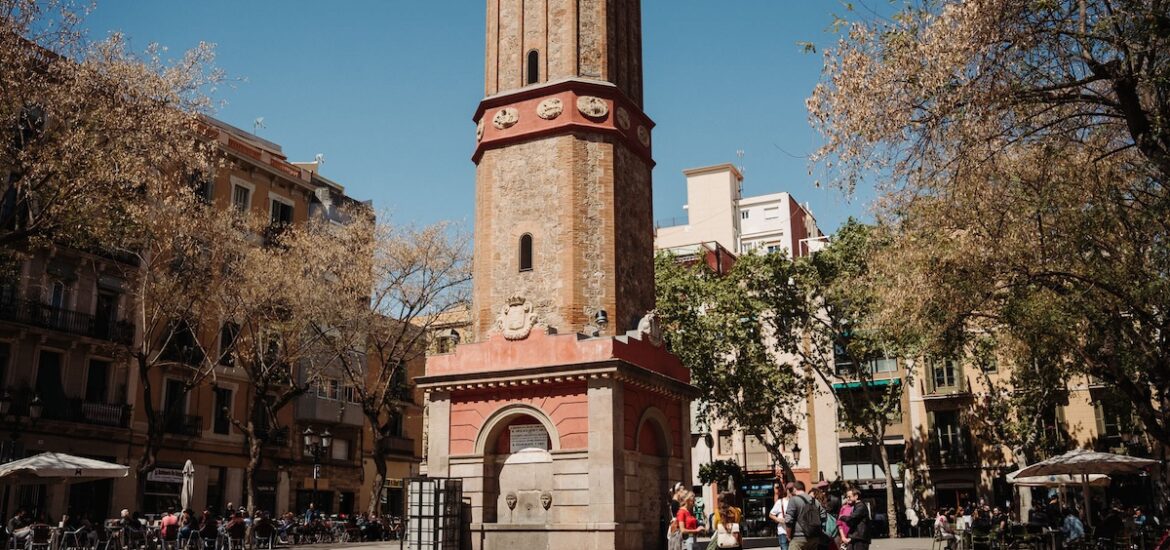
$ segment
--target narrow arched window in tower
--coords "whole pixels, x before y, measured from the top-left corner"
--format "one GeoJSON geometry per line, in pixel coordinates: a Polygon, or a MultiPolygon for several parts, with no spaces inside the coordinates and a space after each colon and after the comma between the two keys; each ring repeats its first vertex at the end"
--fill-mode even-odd
{"type": "Polygon", "coordinates": [[[520,241],[519,271],[531,271],[533,268],[533,263],[532,242],[533,238],[531,234],[527,233],[521,236],[520,241]]]}
{"type": "Polygon", "coordinates": [[[535,49],[528,52],[527,57],[527,73],[526,84],[536,84],[539,80],[539,52],[535,49]]]}

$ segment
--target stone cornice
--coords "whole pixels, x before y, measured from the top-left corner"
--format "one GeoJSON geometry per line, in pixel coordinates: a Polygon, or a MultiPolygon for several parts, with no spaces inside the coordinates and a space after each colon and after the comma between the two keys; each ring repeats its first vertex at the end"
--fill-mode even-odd
{"type": "Polygon", "coordinates": [[[677,397],[693,398],[698,396],[698,390],[692,385],[619,360],[613,360],[596,363],[568,364],[499,371],[491,371],[425,376],[415,379],[416,387],[429,392],[492,391],[555,384],[585,383],[591,380],[616,380],[626,385],[650,392],[677,397]]]}
{"type": "Polygon", "coordinates": [[[478,163],[485,151],[518,142],[546,136],[580,132],[608,134],[617,137],[652,167],[653,167],[651,134],[654,124],[636,104],[628,99],[618,88],[609,83],[582,79],[565,79],[541,85],[535,85],[488,97],[481,101],[473,117],[476,127],[477,144],[471,160],[478,163]]]}

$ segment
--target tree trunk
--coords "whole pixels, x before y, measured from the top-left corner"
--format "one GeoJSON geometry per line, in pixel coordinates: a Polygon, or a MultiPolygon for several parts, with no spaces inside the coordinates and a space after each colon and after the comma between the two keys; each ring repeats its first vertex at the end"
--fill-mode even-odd
{"type": "MultiPolygon", "coordinates": [[[[380,514],[379,506],[385,491],[385,481],[387,478],[387,458],[385,453],[379,443],[381,438],[376,439],[373,451],[372,456],[376,472],[371,481],[370,493],[371,497],[367,512],[370,514],[380,514]]],[[[394,511],[394,515],[402,515],[400,511],[394,511]]]]}
{"type": "MultiPolygon", "coordinates": [[[[1017,487],[1018,497],[1018,507],[1019,521],[1026,522],[1028,514],[1032,507],[1031,489],[1027,487],[1017,487]]],[[[1013,449],[1018,469],[1022,469],[1028,466],[1029,462],[1028,458],[1022,447],[1013,449]]]]}
{"type": "MultiPolygon", "coordinates": [[[[137,358],[139,377],[142,388],[142,402],[147,421],[146,437],[142,455],[140,456],[137,469],[139,477],[144,479],[147,474],[156,467],[157,453],[161,442],[162,428],[157,412],[153,404],[153,394],[146,357],[138,354],[137,358]]],[[[142,498],[141,491],[135,498],[142,498]]]]}
{"type": "Polygon", "coordinates": [[[245,492],[246,506],[249,513],[253,513],[256,505],[255,475],[261,461],[262,443],[256,438],[253,423],[249,422],[246,437],[248,442],[249,454],[249,459],[246,467],[245,478],[245,492]]]}
{"type": "Polygon", "coordinates": [[[374,436],[374,442],[372,456],[376,472],[371,481],[370,492],[370,500],[367,511],[368,514],[380,514],[379,506],[385,490],[385,481],[387,477],[387,458],[384,447],[381,443],[383,439],[381,427],[379,409],[363,408],[363,412],[374,436]]]}
{"type": "Polygon", "coordinates": [[[896,503],[894,496],[894,480],[892,471],[890,465],[888,452],[883,442],[879,444],[879,453],[886,481],[887,517],[888,532],[890,538],[898,538],[896,503]]]}

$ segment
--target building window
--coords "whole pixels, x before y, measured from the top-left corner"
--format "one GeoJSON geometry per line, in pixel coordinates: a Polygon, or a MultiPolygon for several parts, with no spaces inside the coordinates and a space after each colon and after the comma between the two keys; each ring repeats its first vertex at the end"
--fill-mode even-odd
{"type": "Polygon", "coordinates": [[[211,202],[213,190],[213,179],[210,174],[202,172],[194,172],[189,177],[188,181],[191,188],[196,197],[202,202],[206,204],[211,202]]]}
{"type": "Polygon", "coordinates": [[[8,365],[10,360],[11,354],[10,345],[6,342],[0,342],[0,387],[8,387],[7,382],[8,365]]]}
{"type": "Polygon", "coordinates": [[[284,227],[292,224],[293,220],[293,205],[274,199],[271,202],[271,225],[277,227],[284,227]]]}
{"type": "Polygon", "coordinates": [[[91,360],[89,364],[86,380],[86,388],[85,401],[92,403],[106,403],[108,398],[108,386],[109,380],[110,362],[101,360],[91,360]]]}
{"type": "Polygon", "coordinates": [[[741,213],[741,219],[745,220],[749,218],[749,210],[742,210],[741,213]]]}
{"type": "Polygon", "coordinates": [[[733,453],[733,447],[732,432],[729,430],[718,430],[718,453],[721,455],[729,455],[733,453]]]}
{"type": "Polygon", "coordinates": [[[526,233],[520,237],[519,271],[531,271],[533,268],[533,239],[532,235],[526,233]]]}
{"type": "Polygon", "coordinates": [[[348,461],[350,457],[350,443],[347,439],[334,438],[331,445],[331,455],[334,460],[343,461],[348,461]]]}
{"type": "Polygon", "coordinates": [[[780,217],[780,211],[779,207],[764,207],[764,218],[768,220],[777,219],[780,217]]]}
{"type": "Polygon", "coordinates": [[[227,388],[217,387],[214,390],[214,404],[215,408],[213,412],[214,423],[213,427],[214,433],[219,434],[226,435],[230,433],[230,414],[232,403],[232,390],[227,388]]]}
{"type": "MultiPolygon", "coordinates": [[[[840,448],[842,473],[842,480],[869,480],[884,479],[884,472],[882,468],[880,458],[877,454],[878,450],[863,446],[855,446],[840,448]]],[[[887,453],[891,468],[892,474],[895,479],[901,476],[899,464],[904,461],[905,444],[886,445],[887,453]]]]}
{"type": "Polygon", "coordinates": [[[527,55],[527,84],[536,84],[539,80],[539,52],[536,50],[530,50],[527,55]]]}
{"type": "Polygon", "coordinates": [[[66,306],[68,288],[66,284],[59,280],[51,282],[49,301],[49,305],[54,309],[62,309],[66,306]]]}
{"type": "Polygon", "coordinates": [[[969,433],[962,423],[959,412],[954,410],[944,410],[930,413],[931,435],[928,449],[930,462],[935,465],[942,466],[954,466],[972,464],[975,458],[971,439],[969,433]]]}
{"type": "Polygon", "coordinates": [[[44,405],[44,414],[49,418],[53,418],[64,410],[66,403],[66,397],[62,381],[62,371],[64,360],[63,354],[54,351],[42,350],[39,355],[37,374],[35,386],[36,394],[39,395],[44,405]]]}
{"type": "Polygon", "coordinates": [[[897,363],[896,359],[888,358],[880,358],[872,361],[872,372],[877,373],[892,373],[897,371],[897,363]]]}
{"type": "Polygon", "coordinates": [[[247,212],[251,205],[251,189],[240,185],[233,185],[232,205],[240,212],[247,212]]]}
{"type": "Polygon", "coordinates": [[[938,389],[955,387],[957,383],[957,370],[953,361],[949,360],[935,360],[931,362],[934,387],[938,389]]]}

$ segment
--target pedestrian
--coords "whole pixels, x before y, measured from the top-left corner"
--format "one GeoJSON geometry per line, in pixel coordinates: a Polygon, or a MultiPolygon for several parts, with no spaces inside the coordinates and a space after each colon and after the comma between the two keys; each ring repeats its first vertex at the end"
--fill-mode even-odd
{"type": "Polygon", "coordinates": [[[850,498],[850,490],[846,492],[845,499],[841,507],[837,518],[839,547],[848,549],[850,528],[847,521],[853,510],[853,505],[850,498]]]}
{"type": "Polygon", "coordinates": [[[789,542],[788,535],[786,531],[785,515],[790,499],[790,495],[794,489],[792,483],[788,483],[782,487],[778,483],[775,489],[775,501],[769,513],[769,518],[777,524],[777,533],[780,550],[789,550],[789,542]]]}
{"type": "Polygon", "coordinates": [[[697,519],[692,512],[695,502],[695,494],[688,490],[683,493],[680,507],[676,518],[678,523],[678,528],[683,538],[683,548],[686,550],[694,550],[694,545],[695,536],[703,530],[699,528],[697,519]]]}
{"type": "Polygon", "coordinates": [[[823,538],[824,523],[827,518],[827,512],[812,498],[806,492],[805,485],[801,480],[793,481],[795,491],[791,497],[785,515],[785,523],[789,538],[789,550],[815,550],[823,538]]]}
{"type": "Polygon", "coordinates": [[[720,549],[742,549],[742,542],[741,527],[738,520],[738,514],[734,512],[729,498],[721,498],[719,504],[719,511],[712,527],[712,536],[716,542],[716,547],[720,549]]]}
{"type": "Polygon", "coordinates": [[[1060,531],[1063,537],[1065,544],[1081,541],[1085,536],[1084,526],[1074,509],[1070,508],[1065,509],[1064,517],[1060,531]]]}
{"type": "Polygon", "coordinates": [[[871,539],[869,532],[869,520],[870,514],[867,504],[862,501],[860,493],[857,489],[850,489],[846,494],[846,501],[850,507],[850,512],[847,518],[843,512],[841,516],[848,528],[848,536],[844,538],[847,550],[868,550],[871,539]]]}

